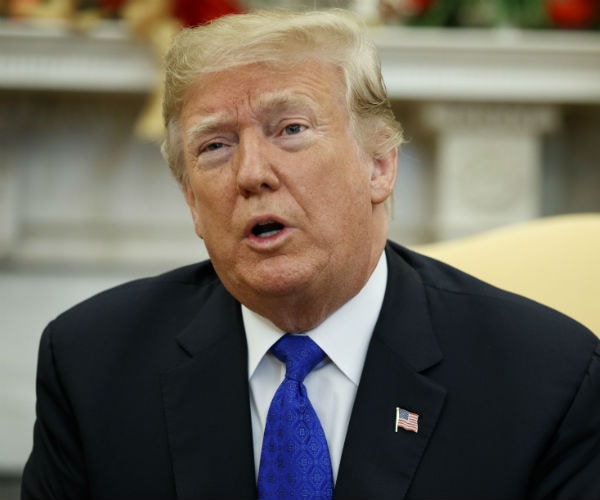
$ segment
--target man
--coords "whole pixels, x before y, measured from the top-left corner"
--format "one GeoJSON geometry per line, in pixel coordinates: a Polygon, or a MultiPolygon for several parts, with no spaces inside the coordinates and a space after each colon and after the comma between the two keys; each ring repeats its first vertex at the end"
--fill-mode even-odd
{"type": "MultiPolygon", "coordinates": [[[[325,438],[334,498],[600,498],[600,351],[598,338],[573,321],[538,304],[494,288],[445,265],[387,241],[387,202],[393,190],[401,131],[390,110],[374,49],[351,14],[336,11],[300,14],[258,13],[228,17],[178,35],[168,56],[164,114],[167,131],[164,152],[189,205],[197,234],[204,240],[211,261],[111,289],[69,310],[49,324],[41,340],[37,385],[38,401],[33,451],[23,474],[23,498],[68,499],[267,498],[266,483],[287,479],[261,469],[271,448],[282,445],[270,432],[271,408],[286,370],[274,345],[280,339],[310,337],[327,356],[297,386],[305,388],[325,438]]],[[[332,486],[310,493],[311,498],[328,498],[332,486]]]]}

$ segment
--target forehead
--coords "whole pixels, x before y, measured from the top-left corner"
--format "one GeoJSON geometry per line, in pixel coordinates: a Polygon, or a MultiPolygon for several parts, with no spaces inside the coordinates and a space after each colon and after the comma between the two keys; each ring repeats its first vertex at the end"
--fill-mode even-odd
{"type": "Polygon", "coordinates": [[[305,61],[307,62],[284,65],[257,63],[250,64],[202,75],[190,89],[182,106],[182,118],[192,115],[199,116],[226,115],[234,111],[238,114],[242,108],[255,112],[260,111],[274,112],[291,107],[311,106],[321,108],[345,105],[345,86],[341,70],[332,64],[319,61],[305,61]]]}

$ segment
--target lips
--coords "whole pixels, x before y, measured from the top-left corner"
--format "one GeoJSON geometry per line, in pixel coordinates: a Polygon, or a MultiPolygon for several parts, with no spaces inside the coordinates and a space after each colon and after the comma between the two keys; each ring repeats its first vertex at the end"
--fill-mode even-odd
{"type": "Polygon", "coordinates": [[[244,234],[247,242],[256,250],[264,251],[265,250],[272,250],[282,244],[286,241],[286,237],[293,228],[289,222],[274,214],[263,213],[263,214],[254,216],[248,220],[244,230],[244,234]]]}

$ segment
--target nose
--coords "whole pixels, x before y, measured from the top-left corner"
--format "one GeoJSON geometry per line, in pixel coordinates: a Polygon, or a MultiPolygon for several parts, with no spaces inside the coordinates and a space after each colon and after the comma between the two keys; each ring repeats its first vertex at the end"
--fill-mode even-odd
{"type": "Polygon", "coordinates": [[[236,173],[236,179],[238,191],[242,196],[246,197],[263,192],[276,190],[279,186],[279,179],[273,165],[274,155],[268,140],[259,133],[249,131],[241,134],[235,155],[236,173]]]}

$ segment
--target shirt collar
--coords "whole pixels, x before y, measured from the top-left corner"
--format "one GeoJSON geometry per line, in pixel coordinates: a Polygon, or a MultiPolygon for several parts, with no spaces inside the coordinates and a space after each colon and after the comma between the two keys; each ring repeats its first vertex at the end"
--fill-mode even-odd
{"type": "MultiPolygon", "coordinates": [[[[306,332],[325,352],[330,359],[354,384],[358,385],[369,343],[383,302],[387,281],[387,261],[383,252],[374,271],[365,285],[358,294],[340,308],[314,329],[306,332]]],[[[248,375],[250,379],[263,357],[284,332],[267,319],[255,313],[242,305],[242,312],[248,347],[248,375]]]]}

